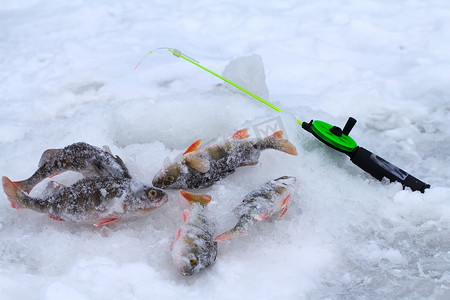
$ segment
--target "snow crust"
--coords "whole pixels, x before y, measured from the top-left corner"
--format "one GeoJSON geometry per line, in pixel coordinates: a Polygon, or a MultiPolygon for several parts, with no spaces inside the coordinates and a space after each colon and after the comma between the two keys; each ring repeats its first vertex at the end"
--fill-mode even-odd
{"type": "MultiPolygon", "coordinates": [[[[249,229],[249,235],[219,245],[216,263],[202,272],[187,278],[180,276],[173,266],[169,248],[187,206],[177,191],[168,191],[170,202],[143,217],[98,228],[55,221],[33,211],[12,209],[4,193],[0,194],[0,299],[234,299],[379,299],[450,298],[450,134],[447,126],[450,119],[450,43],[450,4],[445,1],[267,1],[94,1],[18,0],[0,2],[0,175],[16,180],[28,178],[36,169],[42,152],[50,148],[59,148],[81,141],[100,147],[106,145],[124,160],[133,178],[148,185],[167,159],[172,160],[200,137],[206,141],[228,136],[246,126],[253,135],[280,129],[299,150],[297,158],[274,150],[263,151],[257,166],[239,168],[234,174],[203,191],[214,197],[208,207],[220,233],[233,226],[232,208],[238,205],[247,193],[265,182],[286,175],[298,177],[299,187],[284,218],[271,222],[259,222],[249,229]],[[351,134],[357,143],[433,186],[423,194],[402,189],[401,184],[380,183],[352,164],[347,157],[319,143],[313,136],[301,129],[296,121],[322,120],[342,127],[350,115],[359,120],[351,134]],[[267,85],[271,102],[284,110],[279,114],[254,99],[231,90],[217,78],[162,49],[153,52],[134,71],[134,67],[146,52],[161,47],[177,48],[219,74],[236,58],[242,70],[252,70],[254,63],[247,57],[258,54],[262,65],[246,75],[254,78],[246,88],[258,94],[267,85]]],[[[78,174],[69,172],[52,179],[67,185],[80,178],[78,174]]],[[[47,184],[44,180],[32,193],[40,193],[47,184]]],[[[230,77],[243,75],[233,68],[230,77]]]]}

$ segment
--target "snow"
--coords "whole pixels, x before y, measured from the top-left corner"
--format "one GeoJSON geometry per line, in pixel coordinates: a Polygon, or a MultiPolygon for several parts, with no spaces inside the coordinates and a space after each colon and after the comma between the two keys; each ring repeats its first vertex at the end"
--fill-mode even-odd
{"type": "MultiPolygon", "coordinates": [[[[36,169],[43,150],[59,148],[81,141],[97,146],[109,145],[113,153],[122,157],[134,179],[148,185],[167,159],[172,160],[198,138],[207,141],[231,136],[236,130],[249,126],[251,134],[281,128],[300,153],[296,158],[272,149],[262,152],[258,166],[244,167],[201,193],[213,195],[207,210],[215,219],[218,234],[233,225],[232,210],[251,191],[267,181],[284,175],[297,176],[300,186],[284,218],[271,222],[259,222],[249,230],[249,235],[219,245],[217,261],[211,267],[189,278],[178,275],[172,263],[169,246],[181,223],[183,210],[188,206],[177,191],[169,191],[169,202],[143,217],[98,228],[57,221],[30,210],[12,210],[5,194],[0,194],[0,299],[181,299],[305,298],[318,299],[428,298],[445,299],[450,297],[450,196],[450,134],[446,127],[450,118],[449,77],[450,56],[450,5],[445,1],[278,1],[106,1],[0,0],[0,175],[16,180],[28,178],[36,169]],[[321,144],[295,121],[322,120],[342,127],[350,115],[359,120],[350,134],[359,144],[431,185],[425,194],[402,189],[401,185],[377,181],[353,165],[347,157],[321,144]],[[228,64],[238,58],[243,71],[231,70],[230,77],[237,78],[243,74],[261,79],[248,82],[247,88],[261,94],[267,85],[271,103],[283,109],[279,114],[254,99],[228,89],[223,81],[162,49],[146,56],[136,71],[133,67],[149,51],[161,47],[175,47],[220,74],[228,64]],[[261,57],[261,69],[248,59],[254,55],[261,57]]],[[[53,178],[63,183],[80,178],[70,172],[53,178]]],[[[33,193],[38,193],[47,182],[42,182],[33,193]]]]}

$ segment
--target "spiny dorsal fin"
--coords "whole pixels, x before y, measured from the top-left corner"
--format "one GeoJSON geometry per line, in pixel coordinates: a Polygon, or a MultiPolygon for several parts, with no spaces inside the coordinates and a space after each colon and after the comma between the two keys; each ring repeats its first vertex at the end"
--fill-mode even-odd
{"type": "Polygon", "coordinates": [[[183,190],[180,190],[180,194],[192,205],[194,203],[199,203],[203,205],[204,205],[208,204],[211,200],[212,198],[210,195],[204,194],[197,195],[187,192],[183,190]]]}
{"type": "Polygon", "coordinates": [[[61,149],[49,149],[45,151],[44,151],[39,162],[38,167],[41,167],[49,160],[55,155],[59,152],[63,150],[61,149]]]}
{"type": "Polygon", "coordinates": [[[108,145],[104,145],[102,146],[104,150],[108,152],[110,154],[114,156],[109,146],[108,145]]]}
{"type": "Polygon", "coordinates": [[[249,138],[248,131],[248,129],[246,128],[239,130],[230,138],[233,139],[244,139],[249,138]]]}
{"type": "Polygon", "coordinates": [[[198,149],[198,148],[201,143],[202,139],[198,139],[200,140],[197,140],[191,144],[183,154],[184,155],[188,153],[190,153],[198,149]]]}

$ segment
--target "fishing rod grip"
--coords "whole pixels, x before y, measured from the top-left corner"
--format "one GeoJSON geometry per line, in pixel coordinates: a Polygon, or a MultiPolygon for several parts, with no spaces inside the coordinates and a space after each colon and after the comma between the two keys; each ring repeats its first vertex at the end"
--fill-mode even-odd
{"type": "Polygon", "coordinates": [[[352,152],[350,156],[350,160],[356,165],[362,169],[370,174],[377,179],[381,181],[385,177],[391,181],[389,182],[400,182],[403,186],[403,188],[408,187],[413,191],[419,191],[423,193],[430,185],[425,183],[420,180],[409,174],[403,170],[380,157],[364,148],[357,146],[352,152]]]}

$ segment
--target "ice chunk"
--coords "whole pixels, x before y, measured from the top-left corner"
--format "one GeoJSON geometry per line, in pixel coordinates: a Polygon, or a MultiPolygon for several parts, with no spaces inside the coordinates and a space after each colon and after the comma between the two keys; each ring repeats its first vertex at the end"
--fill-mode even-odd
{"type": "MultiPolygon", "coordinates": [[[[225,68],[222,74],[225,78],[258,96],[265,100],[269,100],[269,92],[265,81],[266,79],[264,67],[262,59],[258,54],[254,54],[252,55],[238,58],[231,61],[225,68]]],[[[233,91],[242,92],[229,84],[225,85],[233,91]]]]}

